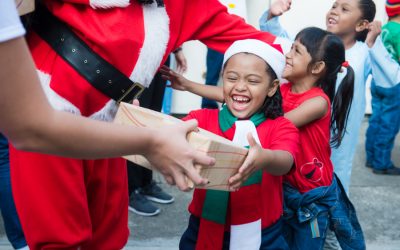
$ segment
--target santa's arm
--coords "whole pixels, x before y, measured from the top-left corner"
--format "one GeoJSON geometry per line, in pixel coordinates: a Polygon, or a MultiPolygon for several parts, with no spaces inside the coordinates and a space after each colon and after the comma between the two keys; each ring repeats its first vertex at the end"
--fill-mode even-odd
{"type": "Polygon", "coordinates": [[[268,32],[263,32],[256,29],[252,26],[248,24],[239,16],[229,14],[226,7],[221,4],[216,0],[205,0],[201,1],[191,1],[190,4],[186,4],[185,13],[185,20],[181,29],[181,39],[191,40],[199,40],[204,43],[209,47],[220,52],[224,52],[234,41],[245,39],[258,39],[269,43],[273,43],[276,37],[268,32]]]}

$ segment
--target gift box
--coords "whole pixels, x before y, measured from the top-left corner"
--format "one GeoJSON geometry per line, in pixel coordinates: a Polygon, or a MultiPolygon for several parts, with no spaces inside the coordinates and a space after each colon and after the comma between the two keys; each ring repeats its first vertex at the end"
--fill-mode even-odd
{"type": "Polygon", "coordinates": [[[20,16],[27,14],[34,11],[35,5],[35,1],[33,0],[15,0],[16,5],[18,12],[20,16]]]}
{"type": "MultiPolygon", "coordinates": [[[[187,135],[187,139],[190,145],[196,150],[204,153],[216,159],[215,165],[210,167],[209,166],[195,165],[201,176],[209,180],[208,185],[197,187],[200,188],[223,190],[228,190],[228,179],[235,174],[243,162],[247,154],[247,149],[235,145],[232,141],[200,128],[198,132],[191,132],[187,135]]],[[[115,118],[114,122],[119,124],[132,125],[138,127],[146,127],[159,128],[163,126],[177,124],[183,122],[177,118],[148,109],[125,103],[121,103],[115,118]]],[[[131,155],[123,157],[128,160],[147,168],[152,169],[151,165],[142,155],[131,155]]]]}

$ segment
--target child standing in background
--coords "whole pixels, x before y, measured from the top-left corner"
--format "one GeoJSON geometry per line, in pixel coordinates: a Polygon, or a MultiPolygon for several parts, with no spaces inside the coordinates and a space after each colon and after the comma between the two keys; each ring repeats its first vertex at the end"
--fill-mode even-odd
{"type": "MultiPolygon", "coordinates": [[[[372,114],[369,120],[369,126],[366,133],[366,140],[365,144],[367,160],[366,167],[372,167],[375,174],[400,175],[400,168],[396,167],[391,160],[391,154],[394,144],[394,140],[399,130],[400,124],[400,83],[393,87],[383,87],[372,78],[371,87],[372,103],[372,114]]],[[[393,59],[399,62],[400,58],[400,0],[386,0],[386,10],[389,20],[387,24],[382,27],[382,40],[386,48],[391,55],[393,59]]]]}
{"type": "MultiPolygon", "coordinates": [[[[230,179],[233,186],[237,188],[243,183],[242,187],[235,192],[213,190],[195,189],[192,201],[188,208],[191,214],[188,227],[180,240],[180,249],[244,249],[248,250],[265,249],[288,249],[282,234],[282,225],[281,218],[283,210],[282,187],[282,175],[288,173],[294,162],[294,158],[298,145],[298,131],[292,123],[283,117],[281,94],[279,90],[279,81],[285,61],[283,54],[273,47],[261,41],[249,39],[237,41],[225,52],[222,72],[224,105],[221,110],[213,109],[204,109],[190,112],[185,120],[196,119],[200,127],[231,140],[239,146],[249,147],[248,155],[238,173],[230,179]]],[[[162,71],[165,77],[169,77],[169,71],[162,71]]]]}

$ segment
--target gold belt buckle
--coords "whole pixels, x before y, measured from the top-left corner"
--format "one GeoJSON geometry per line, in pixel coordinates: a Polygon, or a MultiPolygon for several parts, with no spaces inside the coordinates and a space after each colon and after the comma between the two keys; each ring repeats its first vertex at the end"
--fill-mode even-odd
{"type": "Polygon", "coordinates": [[[144,91],[145,87],[143,87],[143,85],[137,82],[134,82],[130,88],[125,91],[121,91],[123,92],[123,95],[117,100],[117,104],[118,104],[133,90],[137,87],[140,89],[135,95],[133,98],[134,99],[138,99],[144,91]]]}

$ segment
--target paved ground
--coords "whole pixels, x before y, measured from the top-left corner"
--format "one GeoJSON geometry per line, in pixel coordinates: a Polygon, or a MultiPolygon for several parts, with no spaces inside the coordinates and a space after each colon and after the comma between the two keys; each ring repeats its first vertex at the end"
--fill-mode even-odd
{"type": "MultiPolygon", "coordinates": [[[[360,132],[360,140],[355,159],[350,192],[350,197],[356,208],[367,242],[367,249],[374,250],[400,250],[400,177],[374,175],[370,170],[364,167],[365,158],[364,143],[364,138],[367,122],[365,121],[360,132]]],[[[128,250],[134,249],[141,250],[173,250],[177,249],[179,238],[187,224],[188,213],[186,209],[191,197],[191,193],[181,193],[174,187],[162,184],[164,188],[175,196],[176,201],[170,205],[159,205],[162,210],[161,214],[155,217],[143,217],[130,213],[129,222],[129,226],[131,230],[131,235],[126,248],[128,250]]],[[[396,165],[400,166],[400,136],[398,136],[396,142],[393,158],[396,165]]],[[[4,231],[0,228],[0,249],[6,250],[11,249],[4,235],[4,231]]],[[[156,180],[163,182],[162,177],[156,176],[156,180]]]]}

